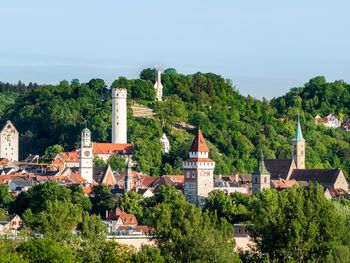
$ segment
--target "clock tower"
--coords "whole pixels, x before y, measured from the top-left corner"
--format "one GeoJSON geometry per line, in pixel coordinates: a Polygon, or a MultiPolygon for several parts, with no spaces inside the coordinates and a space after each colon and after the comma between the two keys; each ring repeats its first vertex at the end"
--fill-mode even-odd
{"type": "Polygon", "coordinates": [[[215,162],[208,157],[209,150],[205,140],[200,129],[198,129],[189,151],[189,158],[183,162],[184,174],[184,193],[188,202],[190,202],[200,207],[203,207],[205,203],[205,199],[208,195],[213,189],[214,184],[214,180],[213,175],[215,167],[215,162]]]}
{"type": "Polygon", "coordinates": [[[93,181],[93,156],[92,149],[91,134],[90,129],[86,128],[82,130],[81,137],[80,160],[80,166],[79,170],[81,177],[85,179],[88,183],[92,183],[93,181]]]}

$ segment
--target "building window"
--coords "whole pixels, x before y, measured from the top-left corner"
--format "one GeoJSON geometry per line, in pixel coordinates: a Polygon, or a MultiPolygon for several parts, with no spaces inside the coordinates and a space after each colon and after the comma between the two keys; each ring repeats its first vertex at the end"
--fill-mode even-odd
{"type": "Polygon", "coordinates": [[[267,183],[267,179],[268,178],[264,177],[264,183],[267,183]]]}
{"type": "Polygon", "coordinates": [[[195,172],[192,172],[192,178],[195,178],[195,172]]]}
{"type": "Polygon", "coordinates": [[[186,178],[190,178],[190,172],[188,170],[186,173],[186,178]]]}
{"type": "Polygon", "coordinates": [[[301,154],[304,154],[303,150],[302,152],[301,150],[301,154]]]}
{"type": "Polygon", "coordinates": [[[10,142],[11,140],[11,135],[7,135],[7,141],[10,142]]]}
{"type": "Polygon", "coordinates": [[[259,182],[258,181],[256,176],[255,179],[255,183],[259,182]]]}

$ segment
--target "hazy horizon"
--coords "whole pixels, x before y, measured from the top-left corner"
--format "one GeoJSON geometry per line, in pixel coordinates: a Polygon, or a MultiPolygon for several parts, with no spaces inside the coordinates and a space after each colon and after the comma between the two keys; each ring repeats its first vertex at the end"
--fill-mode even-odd
{"type": "Polygon", "coordinates": [[[346,1],[299,0],[283,2],[277,0],[257,1],[218,1],[200,0],[174,2],[155,0],[145,2],[131,1],[126,2],[108,0],[97,2],[90,0],[78,0],[74,1],[14,0],[0,3],[1,13],[0,19],[2,43],[0,47],[0,81],[15,83],[19,80],[25,83],[30,82],[55,84],[64,79],[69,80],[77,78],[82,82],[95,78],[102,78],[109,84],[120,75],[135,79],[142,69],[159,65],[162,70],[173,66],[179,73],[190,74],[198,72],[213,72],[231,80],[242,94],[259,98],[263,97],[270,98],[283,95],[292,87],[301,86],[313,77],[321,75],[332,81],[341,79],[350,83],[350,55],[347,49],[350,43],[347,29],[350,19],[347,14],[350,4],[346,1]]]}

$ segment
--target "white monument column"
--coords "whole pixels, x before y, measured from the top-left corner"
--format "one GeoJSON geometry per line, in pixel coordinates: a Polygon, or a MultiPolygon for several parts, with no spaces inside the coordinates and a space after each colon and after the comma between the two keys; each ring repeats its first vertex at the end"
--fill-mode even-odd
{"type": "Polygon", "coordinates": [[[116,89],[112,89],[112,143],[121,144],[126,144],[127,142],[127,89],[121,88],[114,88],[116,89]]]}

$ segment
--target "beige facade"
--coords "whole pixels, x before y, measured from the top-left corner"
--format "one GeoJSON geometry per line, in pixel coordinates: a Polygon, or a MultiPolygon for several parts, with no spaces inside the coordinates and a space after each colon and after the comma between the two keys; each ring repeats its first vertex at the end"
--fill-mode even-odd
{"type": "Polygon", "coordinates": [[[19,134],[15,127],[14,126],[11,121],[7,121],[3,128],[0,132],[0,157],[8,159],[10,161],[19,161],[19,134]]]}
{"type": "Polygon", "coordinates": [[[305,169],[305,141],[293,141],[293,159],[295,162],[297,169],[305,169]]]}

